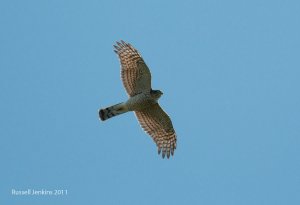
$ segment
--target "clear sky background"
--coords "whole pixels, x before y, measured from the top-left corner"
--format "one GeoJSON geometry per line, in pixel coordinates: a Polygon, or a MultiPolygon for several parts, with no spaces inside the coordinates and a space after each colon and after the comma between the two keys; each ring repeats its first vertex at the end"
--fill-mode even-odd
{"type": "Polygon", "coordinates": [[[0,204],[20,204],[24,205],[47,204],[156,204],[195,204],[265,205],[300,204],[300,5],[300,1],[266,0],[241,1],[237,0],[136,1],[131,0],[93,1],[31,0],[25,1],[1,0],[0,5],[0,127],[0,157],[1,161],[0,182],[0,204]],[[168,160],[161,158],[153,141],[141,129],[133,113],[129,113],[100,123],[97,109],[126,100],[127,96],[121,83],[119,61],[111,46],[119,39],[129,42],[139,50],[152,72],[154,89],[161,89],[164,93],[159,102],[171,117],[178,136],[178,145],[174,157],[168,160]],[[34,189],[41,190],[68,189],[68,196],[11,196],[11,189],[21,190],[34,189]]]}

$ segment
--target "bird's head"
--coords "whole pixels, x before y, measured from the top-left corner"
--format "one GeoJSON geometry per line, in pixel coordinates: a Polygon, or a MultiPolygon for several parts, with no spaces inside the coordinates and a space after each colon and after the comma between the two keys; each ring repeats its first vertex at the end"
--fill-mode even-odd
{"type": "Polygon", "coordinates": [[[163,92],[159,90],[153,90],[151,89],[150,93],[152,98],[156,100],[158,100],[163,94],[163,92]]]}

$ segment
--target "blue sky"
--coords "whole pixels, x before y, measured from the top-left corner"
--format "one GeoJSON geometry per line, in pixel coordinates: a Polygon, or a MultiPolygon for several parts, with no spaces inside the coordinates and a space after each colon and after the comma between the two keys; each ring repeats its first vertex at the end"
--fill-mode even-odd
{"type": "Polygon", "coordinates": [[[257,204],[300,204],[300,105],[300,64],[299,60],[300,46],[300,1],[257,1],[216,1],[157,1],[95,1],[15,1],[1,0],[0,5],[1,39],[0,54],[0,112],[1,135],[0,152],[1,167],[0,178],[0,204],[7,204],[212,204],[257,204]],[[161,89],[164,93],[159,102],[171,117],[178,136],[178,147],[173,158],[168,160],[160,158],[154,143],[141,129],[132,112],[105,122],[98,121],[98,108],[125,101],[127,97],[120,79],[119,62],[111,46],[119,39],[129,42],[139,50],[152,72],[154,89],[161,89]],[[15,196],[10,193],[12,189],[20,190],[35,189],[61,189],[68,190],[68,196],[15,196]]]}

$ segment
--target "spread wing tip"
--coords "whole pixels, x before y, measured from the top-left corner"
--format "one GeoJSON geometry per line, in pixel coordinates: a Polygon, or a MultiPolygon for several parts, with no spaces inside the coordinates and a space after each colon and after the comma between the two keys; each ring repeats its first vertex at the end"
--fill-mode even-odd
{"type": "Polygon", "coordinates": [[[162,147],[158,145],[158,155],[162,154],[162,156],[163,160],[166,156],[168,160],[171,157],[169,156],[173,156],[174,154],[174,152],[176,148],[176,143],[173,143],[169,146],[171,147],[162,147]]]}

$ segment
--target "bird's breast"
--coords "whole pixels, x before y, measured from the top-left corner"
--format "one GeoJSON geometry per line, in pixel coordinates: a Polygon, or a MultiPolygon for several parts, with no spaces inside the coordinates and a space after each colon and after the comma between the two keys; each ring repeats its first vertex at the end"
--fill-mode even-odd
{"type": "Polygon", "coordinates": [[[126,103],[127,106],[130,111],[136,111],[144,109],[157,102],[151,98],[150,94],[141,93],[129,98],[126,103]]]}

